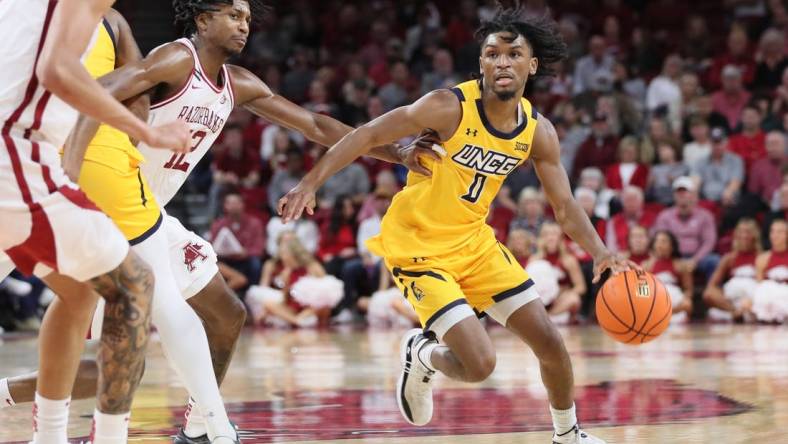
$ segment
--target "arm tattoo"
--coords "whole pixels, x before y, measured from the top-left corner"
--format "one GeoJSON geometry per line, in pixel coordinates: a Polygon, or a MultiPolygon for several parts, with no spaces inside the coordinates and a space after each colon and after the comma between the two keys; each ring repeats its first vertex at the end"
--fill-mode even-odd
{"type": "Polygon", "coordinates": [[[99,410],[104,413],[116,414],[128,412],[136,389],[142,376],[149,333],[154,279],[151,271],[144,262],[132,253],[114,270],[91,281],[94,289],[106,300],[100,348],[97,359],[99,370],[97,399],[99,410]]]}

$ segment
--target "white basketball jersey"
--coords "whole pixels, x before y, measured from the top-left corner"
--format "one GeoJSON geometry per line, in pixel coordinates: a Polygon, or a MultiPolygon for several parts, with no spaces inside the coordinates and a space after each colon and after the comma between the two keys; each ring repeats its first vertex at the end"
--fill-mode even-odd
{"type": "Polygon", "coordinates": [[[53,13],[57,2],[49,0],[1,0],[0,5],[0,60],[2,64],[0,71],[0,121],[8,130],[10,135],[40,142],[48,142],[40,156],[45,162],[54,161],[59,164],[59,157],[55,148],[63,145],[78,117],[77,111],[43,88],[34,74],[41,48],[49,30],[53,13]]]}
{"type": "Polygon", "coordinates": [[[193,45],[189,39],[183,38],[175,41],[186,46],[194,57],[194,67],[191,75],[185,85],[173,96],[151,106],[148,123],[153,127],[172,122],[178,119],[185,121],[190,126],[193,142],[191,152],[184,154],[174,154],[168,150],[153,149],[143,143],[139,144],[138,148],[146,159],[141,168],[159,204],[164,206],[172,199],[196,165],[200,161],[219,135],[234,106],[234,96],[231,79],[226,65],[222,67],[223,86],[219,88],[206,75],[193,45]]]}

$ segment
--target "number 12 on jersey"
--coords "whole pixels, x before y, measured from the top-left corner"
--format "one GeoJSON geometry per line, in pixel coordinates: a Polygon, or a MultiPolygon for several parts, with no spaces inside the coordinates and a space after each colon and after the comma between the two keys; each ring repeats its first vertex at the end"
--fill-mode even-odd
{"type": "MultiPolygon", "coordinates": [[[[187,153],[173,154],[173,155],[163,167],[167,169],[176,169],[187,173],[191,163],[184,161],[187,153]]],[[[191,148],[190,152],[195,151],[207,135],[207,131],[202,130],[192,132],[192,139],[196,141],[191,148]]]]}
{"type": "Polygon", "coordinates": [[[467,193],[460,198],[472,203],[476,203],[478,200],[483,190],[486,180],[486,175],[477,172],[469,188],[467,193]]]}

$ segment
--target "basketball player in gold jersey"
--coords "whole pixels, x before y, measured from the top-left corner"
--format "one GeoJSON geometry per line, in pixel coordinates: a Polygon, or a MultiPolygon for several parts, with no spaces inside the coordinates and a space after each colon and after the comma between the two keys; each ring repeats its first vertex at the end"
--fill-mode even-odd
{"type": "Polygon", "coordinates": [[[280,200],[278,210],[286,221],[300,217],[304,210],[311,214],[315,204],[315,191],[333,174],[373,147],[430,129],[436,133],[446,154],[440,161],[426,160],[431,175],[409,174],[406,188],[396,195],[382,223],[381,235],[368,241],[369,250],[383,257],[397,284],[419,315],[425,330],[415,329],[406,335],[400,352],[404,368],[397,387],[398,403],[405,419],[416,426],[428,423],[432,416],[431,378],[437,370],[451,378],[468,382],[483,381],[495,368],[495,352],[489,338],[474,312],[485,313],[519,336],[538,356],[554,423],[553,443],[599,444],[605,442],[582,431],[577,422],[573,397],[573,376],[571,362],[560,335],[550,321],[531,280],[507,249],[496,241],[492,230],[485,222],[489,207],[507,174],[531,157],[556,217],[563,229],[595,258],[595,282],[606,268],[615,273],[628,269],[629,263],[607,251],[579,204],[573,199],[565,170],[561,167],[559,143],[553,125],[522,97],[528,76],[549,74],[548,65],[563,58],[567,50],[552,20],[523,20],[519,10],[501,10],[477,32],[481,40],[480,79],[463,83],[453,88],[433,91],[410,105],[398,108],[355,130],[331,148],[298,185],[280,200]]]}

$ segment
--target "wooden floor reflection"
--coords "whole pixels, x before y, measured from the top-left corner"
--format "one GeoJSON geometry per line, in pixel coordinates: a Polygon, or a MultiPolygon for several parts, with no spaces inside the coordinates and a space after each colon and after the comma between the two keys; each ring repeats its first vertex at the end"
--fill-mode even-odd
{"type": "MultiPolygon", "coordinates": [[[[231,417],[241,427],[245,443],[291,442],[304,443],[348,442],[369,444],[418,443],[528,444],[549,442],[551,427],[545,392],[541,384],[537,362],[529,350],[503,329],[489,330],[498,351],[498,366],[488,381],[475,385],[457,383],[440,376],[436,382],[435,417],[427,427],[410,427],[400,419],[393,393],[398,373],[397,348],[401,332],[349,330],[327,332],[254,330],[246,331],[222,391],[231,417]]],[[[562,329],[574,362],[579,414],[585,428],[612,443],[741,443],[788,442],[788,331],[783,327],[715,325],[673,328],[657,341],[635,348],[609,341],[596,326],[562,329]]],[[[145,377],[133,406],[131,442],[167,442],[181,420],[186,394],[156,344],[150,352],[145,377]]],[[[36,366],[35,337],[0,340],[0,374],[9,375],[30,371],[36,366]]],[[[21,442],[32,437],[29,405],[0,409],[0,443],[21,442]]],[[[88,433],[93,401],[77,401],[71,408],[70,435],[75,441],[88,433]]]]}

